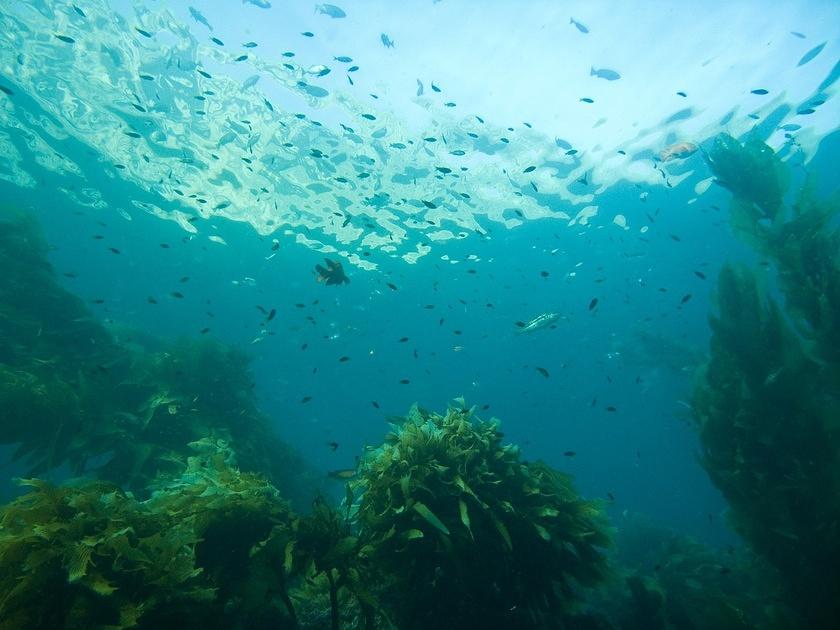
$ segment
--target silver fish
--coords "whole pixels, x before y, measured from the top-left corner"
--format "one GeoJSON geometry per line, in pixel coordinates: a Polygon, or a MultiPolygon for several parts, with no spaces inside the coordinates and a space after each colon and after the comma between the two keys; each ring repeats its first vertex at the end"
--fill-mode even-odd
{"type": "Polygon", "coordinates": [[[534,318],[516,331],[521,334],[531,332],[548,326],[560,318],[560,313],[543,313],[534,318]]]}

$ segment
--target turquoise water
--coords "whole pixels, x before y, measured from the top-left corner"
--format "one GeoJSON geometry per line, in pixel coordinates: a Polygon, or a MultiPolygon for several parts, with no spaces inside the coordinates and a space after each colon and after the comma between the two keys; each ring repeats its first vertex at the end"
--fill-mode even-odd
{"type": "MultiPolygon", "coordinates": [[[[726,261],[761,265],[763,257],[733,234],[729,219],[730,190],[717,184],[705,157],[718,133],[765,140],[791,170],[794,190],[809,175],[817,176],[821,195],[836,192],[838,11],[835,3],[700,3],[696,9],[662,2],[631,7],[591,3],[348,2],[314,11],[311,3],[9,2],[0,15],[0,187],[3,203],[31,210],[44,230],[58,280],[119,338],[131,340],[129,329],[161,337],[214,338],[250,355],[257,403],[282,438],[301,453],[327,497],[343,498],[343,485],[328,479],[326,472],[353,467],[365,447],[382,443],[390,416],[404,414],[413,403],[440,411],[460,395],[484,418],[499,417],[506,440],[520,445],[525,460],[541,460],[573,475],[580,495],[600,499],[617,530],[638,514],[720,549],[743,544],[726,521],[728,505],[703,468],[691,401],[696,372],[708,355],[716,279],[726,261]],[[350,283],[328,287],[313,272],[325,257],[341,263],[350,283]],[[522,325],[543,313],[559,314],[551,326],[524,333],[522,325]]],[[[7,479],[27,472],[11,462],[7,479]]]]}

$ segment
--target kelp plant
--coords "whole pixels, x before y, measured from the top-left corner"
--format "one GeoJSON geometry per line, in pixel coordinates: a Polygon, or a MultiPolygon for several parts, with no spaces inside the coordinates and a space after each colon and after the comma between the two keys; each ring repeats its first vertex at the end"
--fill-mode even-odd
{"type": "Polygon", "coordinates": [[[460,399],[442,415],[426,412],[414,406],[404,421],[389,434],[382,446],[366,453],[351,489],[357,497],[353,507],[361,550],[386,577],[380,597],[398,628],[561,628],[578,614],[578,627],[586,627],[575,606],[583,588],[597,585],[607,572],[603,551],[610,539],[599,506],[577,497],[569,478],[541,463],[522,462],[517,447],[503,444],[497,423],[478,420],[460,399]]]}
{"type": "Polygon", "coordinates": [[[143,503],[113,484],[97,481],[57,487],[36,479],[20,481],[34,490],[0,509],[0,625],[4,628],[50,629],[123,628],[292,628],[298,626],[286,590],[286,577],[279,555],[291,534],[292,516],[286,503],[263,477],[238,471],[228,444],[206,438],[191,445],[195,452],[181,476],[158,479],[153,495],[143,503]]]}
{"type": "Polygon", "coordinates": [[[709,164],[720,181],[734,193],[732,223],[737,233],[775,267],[782,302],[766,288],[768,278],[760,278],[745,265],[724,265],[718,281],[717,311],[711,318],[711,356],[694,389],[693,404],[704,451],[703,466],[731,504],[733,524],[755,550],[778,568],[787,584],[790,604],[815,627],[830,627],[840,614],[840,422],[840,196],[817,200],[812,185],[806,183],[794,204],[786,205],[784,197],[788,184],[788,171],[770,148],[755,138],[742,144],[727,135],[719,137],[708,155],[709,164]]]}
{"type": "Polygon", "coordinates": [[[35,220],[27,212],[0,206],[0,396],[0,444],[18,444],[13,457],[29,464],[29,477],[66,464],[75,475],[90,474],[141,493],[157,474],[181,472],[190,453],[189,443],[210,435],[228,442],[243,470],[265,473],[292,500],[306,474],[302,459],[278,437],[256,406],[247,355],[211,339],[165,342],[105,328],[78,298],[63,288],[47,260],[47,245],[35,220]]]}

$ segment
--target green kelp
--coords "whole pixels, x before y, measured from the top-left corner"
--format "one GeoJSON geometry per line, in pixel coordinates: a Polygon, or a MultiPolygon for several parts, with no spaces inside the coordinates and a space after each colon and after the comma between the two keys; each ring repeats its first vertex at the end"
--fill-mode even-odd
{"type": "Polygon", "coordinates": [[[731,191],[737,201],[748,205],[753,203],[758,211],[757,218],[773,220],[782,208],[784,195],[789,185],[789,173],[771,148],[753,135],[742,144],[728,134],[720,134],[707,154],[707,160],[715,175],[718,183],[731,191]]]}
{"type": "Polygon", "coordinates": [[[29,214],[5,207],[0,208],[0,389],[0,444],[18,444],[14,456],[31,466],[27,476],[36,476],[66,463],[75,475],[89,473],[139,492],[160,472],[182,472],[191,449],[186,445],[207,435],[226,440],[234,451],[243,470],[263,472],[291,498],[299,500],[300,482],[306,475],[302,459],[272,431],[268,418],[257,409],[246,355],[209,338],[161,341],[116,329],[118,336],[102,325],[78,298],[61,287],[46,257],[47,247],[36,222],[29,214]]]}
{"type": "Polygon", "coordinates": [[[696,540],[669,529],[655,526],[647,519],[631,514],[622,520],[622,526],[618,528],[611,560],[616,568],[617,577],[607,590],[598,593],[601,601],[592,604],[609,614],[615,625],[623,630],[791,630],[802,627],[802,623],[786,608],[779,603],[782,582],[777,572],[747,549],[718,549],[706,546],[696,540]]]}
{"type": "Polygon", "coordinates": [[[193,445],[199,454],[190,457],[183,475],[159,481],[152,497],[142,502],[110,483],[90,481],[77,486],[54,486],[36,479],[21,480],[34,490],[0,509],[0,616],[2,628],[50,629],[55,628],[295,628],[285,589],[285,575],[275,549],[282,549],[291,532],[292,517],[287,505],[264,478],[233,469],[233,454],[225,444],[207,440],[193,445]]]}
{"type": "Polygon", "coordinates": [[[511,628],[562,627],[573,618],[582,587],[596,586],[607,572],[602,549],[610,543],[600,506],[577,497],[569,478],[541,463],[524,463],[515,445],[503,446],[497,423],[481,421],[461,404],[442,415],[425,412],[415,406],[379,448],[367,452],[360,466],[359,478],[350,485],[359,497],[352,506],[362,546],[389,581],[382,598],[398,628],[511,628]]]}
{"type": "Polygon", "coordinates": [[[796,203],[789,207],[780,200],[786,175],[777,159],[752,141],[743,146],[729,138],[716,143],[717,155],[710,162],[717,176],[741,183],[733,188],[737,232],[773,265],[783,303],[744,265],[724,265],[718,281],[717,313],[712,316],[711,357],[695,387],[693,405],[701,436],[704,467],[732,506],[732,521],[756,551],[778,568],[787,584],[790,604],[815,627],[830,627],[840,616],[840,477],[837,473],[840,456],[840,228],[840,196],[818,201],[810,185],[804,186],[796,203]],[[760,164],[773,166],[769,172],[755,173],[760,164]]]}

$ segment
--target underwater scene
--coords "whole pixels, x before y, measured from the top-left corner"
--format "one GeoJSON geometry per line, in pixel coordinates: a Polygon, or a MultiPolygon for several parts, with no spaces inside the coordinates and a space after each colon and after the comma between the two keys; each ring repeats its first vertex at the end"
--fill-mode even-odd
{"type": "Polygon", "coordinates": [[[0,629],[773,630],[837,628],[840,609],[840,4],[831,0],[654,2],[467,0],[344,0],[338,5],[296,0],[3,0],[0,20],[0,629]]]}

